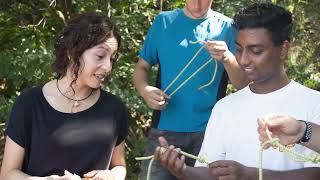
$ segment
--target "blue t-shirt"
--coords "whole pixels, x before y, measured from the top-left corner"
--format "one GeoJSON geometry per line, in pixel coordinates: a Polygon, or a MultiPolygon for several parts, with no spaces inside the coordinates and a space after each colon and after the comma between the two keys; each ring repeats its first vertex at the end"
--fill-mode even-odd
{"type": "MultiPolygon", "coordinates": [[[[151,65],[159,64],[160,74],[158,87],[164,90],[175,78],[191,59],[203,44],[193,44],[189,41],[197,41],[214,40],[225,41],[230,51],[235,53],[235,32],[233,28],[231,19],[215,11],[210,11],[207,18],[201,19],[191,19],[185,15],[183,9],[175,10],[161,13],[157,16],[148,32],[146,39],[140,53],[140,57],[151,65]]],[[[197,132],[205,130],[212,109],[216,102],[220,84],[224,71],[224,67],[222,63],[218,62],[216,77],[214,81],[211,85],[200,90],[198,88],[208,83],[212,79],[214,72],[216,63],[212,60],[207,66],[200,71],[192,78],[172,96],[166,109],[162,110],[154,120],[158,129],[179,132],[197,132]]],[[[166,94],[170,94],[199,68],[210,58],[209,52],[204,48],[180,77],[168,90],[166,94]]]]}

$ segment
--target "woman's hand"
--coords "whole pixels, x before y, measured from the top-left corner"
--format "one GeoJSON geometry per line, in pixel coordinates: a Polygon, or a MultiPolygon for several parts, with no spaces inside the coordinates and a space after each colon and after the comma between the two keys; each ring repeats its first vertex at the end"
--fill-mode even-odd
{"type": "MultiPolygon", "coordinates": [[[[65,172],[65,175],[63,176],[53,175],[46,177],[38,179],[37,180],[43,179],[44,180],[81,180],[81,177],[75,174],[70,173],[69,171],[65,170],[64,174],[65,172]]],[[[33,180],[32,178],[31,180],[33,180]]]]}
{"type": "Polygon", "coordinates": [[[84,177],[89,179],[96,180],[115,180],[115,177],[113,173],[111,172],[113,171],[107,170],[95,170],[91,171],[85,174],[84,177]]]}

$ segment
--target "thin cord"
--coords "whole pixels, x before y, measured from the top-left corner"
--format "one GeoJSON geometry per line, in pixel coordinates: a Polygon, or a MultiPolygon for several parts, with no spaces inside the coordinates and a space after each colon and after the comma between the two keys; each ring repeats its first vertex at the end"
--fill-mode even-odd
{"type": "MultiPolygon", "coordinates": [[[[206,66],[212,61],[212,58],[208,59],[210,60],[207,60],[205,64],[204,64],[199,68],[189,77],[182,83],[169,95],[170,97],[174,94],[184,85],[192,78],[201,70],[206,66]]],[[[216,74],[215,72],[214,74],[216,74]]]]}
{"type": "Polygon", "coordinates": [[[59,87],[58,80],[57,78],[56,84],[57,88],[61,95],[62,95],[66,98],[73,101],[77,101],[77,102],[85,100],[91,96],[93,92],[93,89],[91,89],[91,91],[89,95],[81,99],[74,99],[70,97],[67,96],[63,93],[62,92],[59,87]]]}
{"type": "Polygon", "coordinates": [[[203,45],[200,49],[199,47],[199,49],[187,64],[180,72],[172,82],[165,88],[164,92],[166,92],[174,83],[182,74],[188,67],[198,55],[200,52],[204,47],[203,45]]]}
{"type": "Polygon", "coordinates": [[[218,67],[218,62],[215,60],[214,59],[215,64],[215,68],[213,76],[210,82],[198,88],[198,90],[200,90],[206,87],[207,87],[214,82],[216,75],[218,67]]]}
{"type": "MultiPolygon", "coordinates": [[[[201,70],[206,66],[213,60],[215,63],[215,70],[212,78],[210,82],[198,88],[198,90],[200,90],[212,84],[215,79],[217,70],[218,69],[218,65],[217,61],[210,58],[208,61],[199,68],[188,78],[181,84],[169,94],[169,98],[170,97],[174,94],[184,85],[193,77],[201,70]]],[[[205,46],[203,46],[199,48],[199,49],[194,55],[191,59],[179,73],[175,78],[176,79],[172,80],[170,84],[165,88],[163,92],[166,93],[167,91],[176,81],[189,66],[199,54],[201,51],[205,46]]],[[[190,44],[195,44],[200,43],[203,41],[198,41],[192,42],[194,41],[190,41],[189,40],[190,44]]]]}

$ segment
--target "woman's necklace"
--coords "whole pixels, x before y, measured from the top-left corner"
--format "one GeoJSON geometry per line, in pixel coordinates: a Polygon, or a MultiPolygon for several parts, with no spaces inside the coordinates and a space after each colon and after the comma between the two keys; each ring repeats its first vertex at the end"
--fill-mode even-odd
{"type": "Polygon", "coordinates": [[[56,85],[58,90],[61,94],[62,95],[66,98],[73,101],[74,103],[72,107],[72,108],[74,107],[78,107],[80,105],[79,102],[85,100],[91,96],[93,92],[93,89],[91,89],[91,91],[89,95],[81,99],[74,99],[70,97],[67,96],[63,93],[62,92],[59,87],[58,80],[57,78],[56,85]]]}

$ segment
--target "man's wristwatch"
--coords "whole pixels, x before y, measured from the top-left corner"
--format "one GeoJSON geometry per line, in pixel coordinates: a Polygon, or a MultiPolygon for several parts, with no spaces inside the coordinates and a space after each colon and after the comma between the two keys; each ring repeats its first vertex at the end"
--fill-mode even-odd
{"type": "Polygon", "coordinates": [[[302,144],[306,143],[310,140],[312,133],[312,127],[311,123],[307,121],[299,120],[300,121],[305,123],[306,127],[303,135],[299,141],[298,140],[298,144],[302,144]]]}

